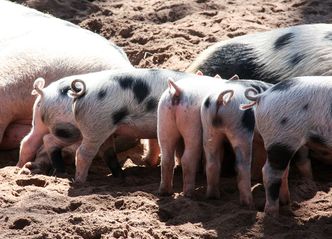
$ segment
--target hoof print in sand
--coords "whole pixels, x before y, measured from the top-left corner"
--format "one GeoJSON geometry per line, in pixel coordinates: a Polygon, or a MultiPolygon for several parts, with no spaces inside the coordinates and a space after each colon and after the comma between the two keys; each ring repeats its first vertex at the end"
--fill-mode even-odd
{"type": "Polygon", "coordinates": [[[47,186],[48,183],[45,180],[36,178],[30,178],[28,179],[20,179],[16,180],[16,184],[19,186],[25,187],[26,186],[32,186],[43,187],[47,186]]]}
{"type": "Polygon", "coordinates": [[[31,223],[32,222],[28,219],[24,218],[20,218],[20,219],[15,220],[12,225],[9,226],[10,229],[18,229],[20,230],[27,226],[29,226],[31,223]]]}

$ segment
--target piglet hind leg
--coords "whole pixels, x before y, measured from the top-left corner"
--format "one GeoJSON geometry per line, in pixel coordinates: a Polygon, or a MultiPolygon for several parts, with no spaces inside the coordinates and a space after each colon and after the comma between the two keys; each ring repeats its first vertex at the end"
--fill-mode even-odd
{"type": "Polygon", "coordinates": [[[174,156],[176,147],[175,143],[173,143],[169,145],[161,145],[161,180],[159,188],[159,194],[162,196],[168,196],[172,194],[173,190],[173,182],[174,170],[175,160],[174,156]]]}
{"type": "Polygon", "coordinates": [[[223,139],[222,135],[216,133],[214,134],[209,131],[212,131],[205,128],[203,128],[203,143],[206,161],[205,169],[206,169],[207,184],[207,188],[206,197],[210,199],[220,199],[220,193],[219,186],[220,176],[221,164],[223,159],[224,149],[221,145],[223,139]]]}
{"type": "Polygon", "coordinates": [[[158,139],[160,147],[161,153],[161,180],[159,188],[159,194],[162,196],[168,196],[172,194],[173,190],[173,182],[175,159],[175,151],[179,142],[181,138],[180,134],[174,121],[170,116],[169,112],[166,113],[162,110],[161,113],[158,117],[158,139]]]}
{"type": "Polygon", "coordinates": [[[312,170],[311,161],[309,157],[309,150],[306,146],[302,146],[296,153],[293,160],[294,160],[295,164],[301,175],[303,177],[306,179],[312,180],[313,178],[312,170]]]}
{"type": "Polygon", "coordinates": [[[252,150],[252,138],[253,138],[252,134],[248,134],[248,135],[240,137],[235,140],[230,137],[230,141],[233,147],[236,157],[237,182],[240,195],[240,204],[246,206],[250,208],[254,208],[253,199],[251,191],[251,172],[252,150]]]}
{"type": "Polygon", "coordinates": [[[51,160],[53,169],[54,169],[53,174],[57,175],[61,175],[65,173],[65,167],[64,160],[62,156],[62,149],[67,146],[68,146],[74,143],[70,142],[69,142],[62,140],[51,134],[48,134],[43,137],[44,146],[46,150],[48,156],[51,160]]]}
{"type": "MultiPolygon", "coordinates": [[[[196,128],[196,130],[192,129],[184,130],[182,133],[184,141],[184,152],[181,158],[181,162],[183,177],[183,190],[184,196],[188,197],[192,197],[195,189],[195,184],[197,168],[199,162],[201,158],[202,152],[202,139],[201,137],[202,133],[201,128],[196,128]]],[[[198,125],[200,124],[195,124],[198,125]]]]}
{"type": "Polygon", "coordinates": [[[83,139],[81,144],[77,150],[76,152],[75,163],[76,168],[75,179],[74,183],[77,184],[84,184],[87,178],[89,169],[91,165],[93,159],[97,154],[102,142],[98,141],[92,142],[86,139],[83,139]]]}
{"type": "MultiPolygon", "coordinates": [[[[264,210],[266,214],[276,217],[279,213],[279,202],[287,203],[289,200],[288,181],[284,179],[288,178],[288,169],[290,161],[293,157],[297,150],[290,146],[285,144],[279,143],[272,144],[268,144],[267,151],[268,157],[266,162],[263,168],[263,179],[266,195],[266,201],[264,210]]],[[[300,142],[298,140],[294,142],[300,142]]]]}
{"type": "Polygon", "coordinates": [[[142,161],[149,165],[149,166],[153,167],[157,167],[159,163],[159,159],[160,149],[158,144],[158,140],[156,139],[149,139],[148,142],[147,146],[148,146],[146,150],[148,150],[147,151],[146,155],[143,156],[142,161]]]}
{"type": "Polygon", "coordinates": [[[111,172],[114,177],[123,177],[124,175],[124,173],[120,164],[114,147],[112,146],[115,144],[114,139],[115,138],[111,137],[105,141],[102,145],[99,150],[99,154],[100,156],[104,161],[107,165],[111,172]]]}
{"type": "Polygon", "coordinates": [[[48,129],[45,127],[33,127],[33,128],[27,136],[25,136],[21,142],[20,150],[19,155],[19,160],[16,166],[20,167],[21,168],[27,163],[33,161],[36,154],[43,142],[43,136],[48,133],[48,129]]]}

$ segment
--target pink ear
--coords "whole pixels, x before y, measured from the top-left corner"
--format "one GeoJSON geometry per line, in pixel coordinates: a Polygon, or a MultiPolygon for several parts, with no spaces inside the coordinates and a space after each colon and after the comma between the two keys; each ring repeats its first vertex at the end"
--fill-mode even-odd
{"type": "Polygon", "coordinates": [[[40,94],[38,95],[43,95],[42,89],[44,88],[45,84],[45,80],[41,77],[40,77],[36,79],[33,84],[33,89],[31,93],[33,95],[40,94]]]}
{"type": "Polygon", "coordinates": [[[235,80],[239,80],[239,76],[236,74],[230,78],[229,79],[230,81],[235,80]]]}
{"type": "Polygon", "coordinates": [[[196,75],[203,76],[203,75],[202,71],[198,70],[196,73],[196,75]]]}

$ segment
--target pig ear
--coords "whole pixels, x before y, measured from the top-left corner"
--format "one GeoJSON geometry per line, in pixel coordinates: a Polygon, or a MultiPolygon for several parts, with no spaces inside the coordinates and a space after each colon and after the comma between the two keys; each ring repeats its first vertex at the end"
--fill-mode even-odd
{"type": "Polygon", "coordinates": [[[221,79],[221,76],[218,74],[217,74],[213,77],[216,78],[221,79]]]}
{"type": "Polygon", "coordinates": [[[45,84],[45,80],[44,79],[40,77],[41,78],[37,78],[34,82],[33,85],[33,89],[31,93],[33,95],[40,94],[38,95],[43,95],[42,89],[43,89],[45,84]]]}
{"type": "Polygon", "coordinates": [[[238,75],[236,74],[234,75],[230,78],[229,79],[230,81],[235,80],[239,80],[240,79],[238,75]]]}
{"type": "Polygon", "coordinates": [[[169,78],[168,80],[168,84],[170,89],[170,91],[173,87],[174,89],[175,90],[173,95],[178,97],[179,95],[180,97],[181,91],[181,90],[176,84],[173,80],[174,79],[169,78]]]}
{"type": "Polygon", "coordinates": [[[203,76],[203,72],[199,70],[196,72],[196,75],[203,76]]]}
{"type": "Polygon", "coordinates": [[[234,91],[232,90],[227,90],[225,91],[224,91],[218,96],[217,103],[220,107],[221,104],[225,105],[229,102],[234,94],[234,91]]]}

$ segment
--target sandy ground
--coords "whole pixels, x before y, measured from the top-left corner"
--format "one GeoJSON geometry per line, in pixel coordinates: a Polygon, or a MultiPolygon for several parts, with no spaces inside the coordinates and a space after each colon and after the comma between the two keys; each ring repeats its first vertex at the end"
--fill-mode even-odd
{"type": "MultiPolygon", "coordinates": [[[[97,160],[93,163],[86,185],[80,187],[71,185],[70,179],[74,174],[74,166],[68,166],[68,178],[58,178],[42,175],[17,175],[16,162],[17,151],[0,153],[0,238],[186,238],[332,238],[332,170],[331,166],[314,163],[314,181],[302,180],[294,169],[291,173],[289,181],[292,201],[291,207],[282,207],[279,219],[264,216],[263,209],[265,197],[262,186],[253,181],[256,210],[250,210],[240,207],[234,174],[228,173],[222,176],[220,186],[222,194],[221,200],[206,200],[204,196],[206,183],[203,174],[198,174],[196,194],[193,199],[184,198],[181,192],[182,181],[180,168],[176,169],[174,181],[174,195],[170,197],[159,197],[157,193],[160,177],[160,168],[137,167],[129,161],[125,164],[126,177],[121,179],[112,177],[104,163],[97,160]]],[[[132,63],[140,67],[157,67],[184,70],[200,52],[208,46],[218,41],[249,33],[304,23],[332,22],[332,1],[294,0],[256,1],[234,0],[216,1],[202,0],[162,1],[158,0],[110,1],[97,1],[29,0],[19,2],[68,20],[102,35],[123,47],[132,63]]],[[[139,157],[140,149],[126,153],[122,156],[139,157]]]]}

